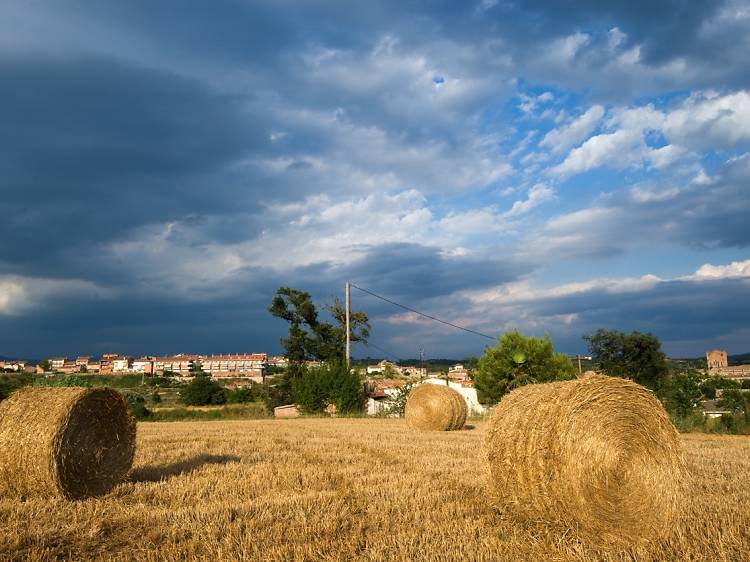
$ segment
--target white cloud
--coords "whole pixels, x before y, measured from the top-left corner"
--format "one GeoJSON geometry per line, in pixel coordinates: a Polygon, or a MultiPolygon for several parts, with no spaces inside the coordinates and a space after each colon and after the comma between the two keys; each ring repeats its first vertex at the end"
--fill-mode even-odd
{"type": "Polygon", "coordinates": [[[0,276],[0,315],[17,315],[46,304],[54,300],[76,297],[81,297],[98,299],[113,297],[114,291],[99,286],[92,282],[78,279],[62,279],[40,278],[11,275],[0,276]]]}
{"type": "Polygon", "coordinates": [[[527,199],[516,201],[507,213],[508,216],[516,216],[524,214],[543,203],[555,198],[555,190],[543,183],[538,183],[531,188],[528,193],[527,199]]]}
{"type": "Polygon", "coordinates": [[[663,128],[665,135],[673,142],[696,149],[707,149],[731,146],[743,141],[750,140],[750,94],[746,90],[722,96],[711,92],[694,94],[679,107],[667,114],[663,128]]]}
{"type": "Polygon", "coordinates": [[[720,265],[704,264],[692,275],[686,279],[709,280],[735,278],[750,278],[750,259],[743,261],[736,261],[726,265],[720,265]]]}
{"type": "Polygon", "coordinates": [[[540,147],[548,149],[555,153],[561,153],[579,144],[587,138],[601,120],[604,115],[604,108],[600,105],[594,105],[584,113],[567,124],[552,130],[548,132],[539,144],[540,147]]]}

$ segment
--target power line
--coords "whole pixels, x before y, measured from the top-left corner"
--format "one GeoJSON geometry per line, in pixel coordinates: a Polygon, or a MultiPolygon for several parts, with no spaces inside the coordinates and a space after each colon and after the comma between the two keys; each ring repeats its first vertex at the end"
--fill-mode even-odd
{"type": "Polygon", "coordinates": [[[489,339],[494,340],[497,338],[468,328],[463,327],[430,315],[426,314],[382,296],[360,287],[353,283],[350,283],[351,286],[363,292],[380,299],[391,304],[427,318],[452,327],[461,330],[489,339]]]}
{"type": "Polygon", "coordinates": [[[399,362],[401,362],[400,358],[394,354],[368,341],[365,345],[368,347],[372,347],[381,352],[394,358],[399,362]]]}

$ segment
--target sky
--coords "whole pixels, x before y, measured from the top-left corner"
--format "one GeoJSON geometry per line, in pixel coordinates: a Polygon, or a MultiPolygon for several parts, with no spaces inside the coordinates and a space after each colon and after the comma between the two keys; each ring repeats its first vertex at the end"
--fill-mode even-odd
{"type": "MultiPolygon", "coordinates": [[[[40,358],[48,355],[278,352],[287,326],[266,311],[279,285],[304,289],[320,303],[343,295],[345,281],[456,324],[494,336],[513,329],[535,336],[551,335],[557,351],[584,353],[583,335],[602,329],[652,331],[672,357],[693,357],[717,347],[736,354],[750,349],[750,1],[621,1],[331,2],[308,0],[186,2],[6,0],[0,4],[0,355],[40,358]]],[[[373,347],[355,346],[355,356],[429,357],[462,357],[479,354],[490,341],[428,320],[354,289],[351,304],[371,317],[373,347]]]]}

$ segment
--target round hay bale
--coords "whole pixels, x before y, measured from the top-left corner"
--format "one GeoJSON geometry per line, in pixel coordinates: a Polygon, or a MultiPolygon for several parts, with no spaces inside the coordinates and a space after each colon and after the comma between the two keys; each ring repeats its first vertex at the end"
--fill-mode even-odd
{"type": "Polygon", "coordinates": [[[125,400],[117,391],[103,388],[25,388],[16,392],[0,404],[0,494],[19,497],[60,497],[68,499],[78,499],[106,493],[127,474],[131,467],[135,451],[136,423],[125,400]]]}
{"type": "Polygon", "coordinates": [[[574,530],[581,537],[596,543],[626,542],[631,543],[664,537],[672,528],[681,506],[685,468],[682,449],[678,434],[661,404],[650,391],[637,384],[620,378],[593,375],[578,380],[525,386],[507,394],[493,410],[486,442],[491,480],[499,506],[510,516],[520,520],[543,522],[574,530]]]}
{"type": "Polygon", "coordinates": [[[407,400],[405,408],[405,414],[407,425],[413,429],[448,431],[461,429],[465,422],[467,414],[466,402],[458,392],[446,386],[430,384],[421,384],[411,391],[407,400]]]}

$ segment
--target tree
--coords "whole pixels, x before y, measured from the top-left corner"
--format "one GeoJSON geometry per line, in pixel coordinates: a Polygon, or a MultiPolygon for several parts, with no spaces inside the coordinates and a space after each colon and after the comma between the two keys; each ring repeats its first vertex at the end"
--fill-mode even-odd
{"type": "Polygon", "coordinates": [[[213,404],[224,404],[227,398],[225,391],[221,386],[214,382],[209,377],[204,374],[197,374],[180,392],[180,399],[186,405],[190,405],[199,406],[213,404]]]}
{"type": "Polygon", "coordinates": [[[47,372],[51,370],[51,365],[49,360],[46,359],[41,361],[36,365],[39,367],[45,372],[47,372]]]}
{"type": "Polygon", "coordinates": [[[504,334],[493,347],[488,347],[478,362],[478,368],[473,380],[480,403],[493,404],[499,401],[504,394],[517,387],[526,384],[570,379],[575,377],[575,370],[569,358],[564,354],[555,353],[549,335],[543,338],[525,337],[516,330],[504,334]]]}
{"type": "MultiPolygon", "coordinates": [[[[311,359],[329,362],[340,362],[344,360],[345,326],[345,311],[339,299],[334,298],[330,304],[324,305],[324,309],[331,315],[334,323],[319,321],[316,307],[309,293],[288,287],[279,287],[268,310],[272,315],[289,323],[288,337],[281,339],[284,354],[290,362],[299,364],[311,359]]],[[[351,342],[366,342],[370,328],[367,314],[361,311],[350,311],[351,342]]]]}
{"type": "Polygon", "coordinates": [[[663,403],[668,412],[678,417],[685,418],[694,413],[697,404],[702,397],[700,381],[701,378],[697,371],[692,370],[685,372],[672,374],[666,379],[662,383],[659,390],[659,397],[663,403]]]}
{"type": "Polygon", "coordinates": [[[349,369],[343,362],[337,364],[328,364],[321,367],[309,369],[301,376],[292,381],[292,385],[294,400],[305,411],[311,413],[321,413],[328,404],[334,404],[339,413],[350,413],[360,409],[362,402],[362,385],[358,372],[349,369]]]}
{"type": "Polygon", "coordinates": [[[611,376],[631,379],[640,384],[655,391],[664,383],[669,372],[666,356],[662,351],[660,342],[653,334],[634,331],[629,335],[619,331],[609,331],[600,329],[594,335],[587,335],[582,337],[587,343],[594,362],[598,365],[598,369],[611,376]]]}

